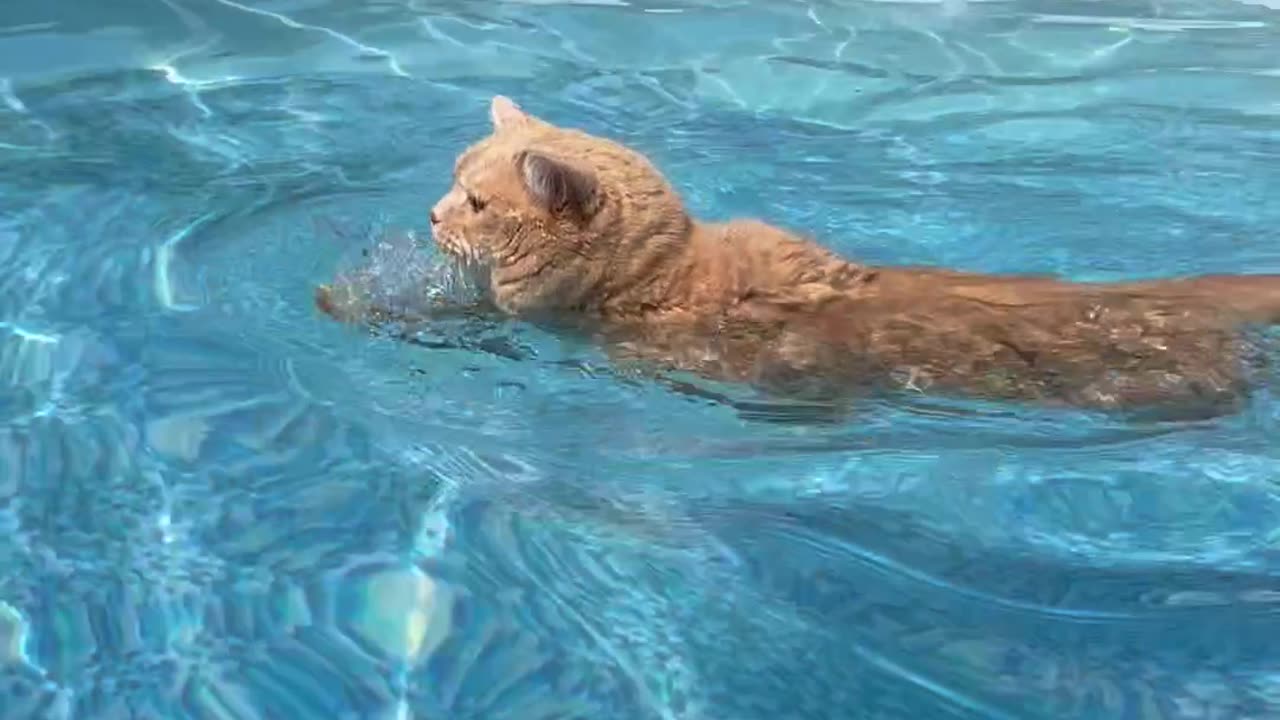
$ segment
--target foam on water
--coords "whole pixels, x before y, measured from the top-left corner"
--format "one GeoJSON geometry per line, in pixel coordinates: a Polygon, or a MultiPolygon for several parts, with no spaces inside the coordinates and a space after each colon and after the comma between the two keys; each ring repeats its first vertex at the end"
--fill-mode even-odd
{"type": "Polygon", "coordinates": [[[843,423],[764,403],[736,389],[665,384],[612,371],[596,349],[517,323],[459,320],[417,329],[409,341],[327,321],[311,305],[314,285],[339,277],[365,296],[411,309],[434,294],[473,293],[426,242],[426,209],[447,187],[454,154],[486,131],[485,101],[501,91],[553,120],[616,136],[653,156],[702,217],[764,216],[864,259],[1103,279],[1205,272],[1280,272],[1280,142],[1276,136],[1280,16],[1264,3],[1160,2],[764,2],[724,1],[339,3],[328,0],[167,0],[149,5],[8,3],[0,15],[0,535],[0,719],[117,717],[929,718],[1269,717],[1280,712],[1277,658],[1279,410],[1269,387],[1241,415],[1195,424],[1128,424],[1094,415],[928,401],[867,405],[843,423]]]}

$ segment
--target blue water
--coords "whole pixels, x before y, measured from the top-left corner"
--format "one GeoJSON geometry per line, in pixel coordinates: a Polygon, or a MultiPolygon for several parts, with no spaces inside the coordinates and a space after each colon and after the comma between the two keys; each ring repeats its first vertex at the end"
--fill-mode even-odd
{"type": "Polygon", "coordinates": [[[539,2],[272,0],[6,0],[0,21],[0,718],[716,720],[971,718],[1257,720],[1280,717],[1280,407],[1266,387],[1242,413],[1208,422],[1150,425],[1083,414],[937,402],[866,406],[850,419],[822,422],[743,400],[705,398],[611,372],[596,352],[517,324],[442,328],[429,343],[408,344],[328,322],[311,309],[310,290],[380,239],[425,230],[427,208],[446,188],[454,154],[487,131],[487,98],[503,92],[550,120],[612,135],[650,154],[706,219],[752,214],[805,232],[860,259],[1111,279],[1205,272],[1280,272],[1280,2],[1219,0],[938,2],[665,0],[539,2]]]}

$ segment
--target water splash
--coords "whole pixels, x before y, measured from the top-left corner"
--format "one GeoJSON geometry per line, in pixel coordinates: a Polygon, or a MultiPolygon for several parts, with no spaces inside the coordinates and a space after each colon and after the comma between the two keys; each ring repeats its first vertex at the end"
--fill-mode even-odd
{"type": "Polygon", "coordinates": [[[400,318],[430,317],[432,309],[444,304],[460,306],[476,299],[481,292],[477,273],[451,260],[426,251],[413,232],[380,231],[373,234],[369,244],[360,248],[358,260],[350,257],[328,285],[341,315],[361,318],[376,309],[382,314],[400,318]]]}

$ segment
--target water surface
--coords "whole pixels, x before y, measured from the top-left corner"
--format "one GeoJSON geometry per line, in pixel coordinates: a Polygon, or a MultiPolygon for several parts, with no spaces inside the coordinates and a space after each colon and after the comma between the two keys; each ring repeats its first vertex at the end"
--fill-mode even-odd
{"type": "Polygon", "coordinates": [[[310,306],[311,288],[381,238],[425,231],[427,207],[445,190],[454,154],[486,131],[488,97],[504,92],[547,119],[614,136],[652,155],[702,217],[763,216],[865,260],[1115,279],[1207,272],[1280,272],[1280,11],[1262,2],[853,1],[339,2],[332,0],[58,0],[0,8],[0,714],[1,718],[602,718],[742,720],[797,718],[1257,719],[1280,716],[1280,441],[1280,406],[1266,387],[1242,414],[1197,424],[1127,424],[1094,415],[938,403],[867,406],[845,423],[783,422],[777,411],[724,403],[611,372],[595,352],[524,326],[445,327],[412,345],[325,322],[310,306]]]}

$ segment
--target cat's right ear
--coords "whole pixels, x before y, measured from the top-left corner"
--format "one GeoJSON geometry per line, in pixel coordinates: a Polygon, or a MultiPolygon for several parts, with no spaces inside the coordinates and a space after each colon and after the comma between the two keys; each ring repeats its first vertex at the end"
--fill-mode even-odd
{"type": "Polygon", "coordinates": [[[516,103],[506,96],[498,95],[492,99],[490,109],[490,118],[494,131],[500,131],[530,124],[531,117],[520,108],[516,103]]]}

